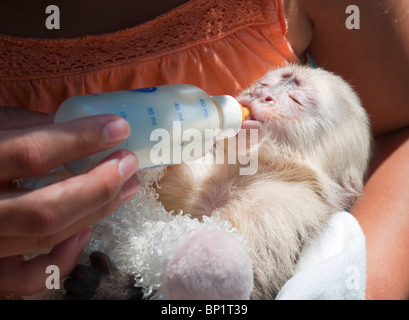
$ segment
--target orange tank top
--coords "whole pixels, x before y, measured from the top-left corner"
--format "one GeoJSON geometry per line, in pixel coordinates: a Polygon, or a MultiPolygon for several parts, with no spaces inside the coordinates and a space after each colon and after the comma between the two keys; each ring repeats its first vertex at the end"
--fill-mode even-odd
{"type": "Polygon", "coordinates": [[[285,38],[286,27],[281,0],[192,0],[164,14],[139,26],[112,33],[69,39],[36,39],[13,37],[0,34],[0,105],[16,107],[45,112],[54,112],[63,100],[74,95],[138,88],[175,83],[187,83],[199,86],[211,95],[228,94],[235,95],[258,79],[275,66],[281,66],[289,62],[296,62],[297,58],[285,38]]]}

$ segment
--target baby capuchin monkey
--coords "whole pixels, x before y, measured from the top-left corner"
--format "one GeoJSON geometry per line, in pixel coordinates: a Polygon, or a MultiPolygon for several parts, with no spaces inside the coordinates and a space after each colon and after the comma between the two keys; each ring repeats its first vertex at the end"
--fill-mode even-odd
{"type": "MultiPolygon", "coordinates": [[[[295,65],[290,65],[270,72],[238,97],[239,102],[250,109],[251,115],[245,121],[242,128],[248,131],[258,130],[258,141],[247,144],[246,151],[235,148],[224,148],[226,155],[233,150],[239,157],[245,153],[256,155],[257,171],[253,174],[241,174],[242,164],[238,162],[226,161],[222,164],[200,164],[194,163],[170,166],[158,184],[159,199],[167,210],[189,214],[194,217],[213,216],[230,222],[244,236],[253,265],[254,279],[254,288],[251,295],[251,299],[274,299],[281,288],[294,273],[295,266],[304,248],[308,246],[326,225],[331,213],[348,209],[361,192],[370,154],[371,144],[371,135],[368,117],[357,96],[349,85],[338,76],[324,70],[295,65]]],[[[112,277],[114,272],[101,272],[101,265],[107,266],[109,262],[99,256],[93,261],[101,261],[93,267],[99,272],[98,281],[107,273],[112,277]]],[[[80,277],[71,277],[68,282],[68,289],[78,286],[85,276],[83,272],[80,277]]],[[[105,298],[99,292],[104,291],[103,280],[89,297],[105,298]]],[[[68,297],[78,297],[78,291],[68,290],[68,297]]],[[[116,282],[129,287],[129,283],[122,280],[116,282]]],[[[129,296],[136,296],[131,290],[129,296]]]]}

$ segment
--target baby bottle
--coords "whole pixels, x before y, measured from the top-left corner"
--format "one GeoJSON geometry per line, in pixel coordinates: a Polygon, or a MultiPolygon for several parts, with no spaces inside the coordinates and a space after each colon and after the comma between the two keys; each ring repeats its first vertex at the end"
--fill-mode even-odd
{"type": "Polygon", "coordinates": [[[63,102],[56,113],[55,122],[64,122],[82,117],[100,114],[116,114],[126,119],[130,123],[131,133],[127,140],[112,148],[66,164],[66,168],[73,174],[80,174],[88,171],[114,151],[121,149],[127,149],[135,153],[139,160],[139,170],[155,167],[191,161],[201,157],[213,148],[215,140],[229,138],[235,136],[241,128],[243,120],[249,115],[248,109],[241,106],[236,99],[228,95],[211,96],[196,86],[184,84],[174,84],[140,89],[119,91],[71,97],[63,102]]]}

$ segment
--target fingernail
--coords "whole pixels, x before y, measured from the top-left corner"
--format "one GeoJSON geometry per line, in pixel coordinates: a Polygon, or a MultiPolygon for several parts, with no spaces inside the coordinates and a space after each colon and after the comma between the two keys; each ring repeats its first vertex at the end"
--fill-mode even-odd
{"type": "Polygon", "coordinates": [[[125,201],[132,197],[138,190],[140,186],[140,182],[137,176],[135,175],[130,179],[122,186],[121,191],[121,197],[123,201],[125,201]]]}
{"type": "Polygon", "coordinates": [[[114,143],[118,143],[124,140],[129,136],[130,132],[130,127],[128,123],[125,119],[121,118],[115,120],[113,120],[107,123],[104,128],[103,132],[106,142],[114,144],[114,143]]]}
{"type": "Polygon", "coordinates": [[[122,177],[126,179],[133,175],[134,175],[138,168],[138,159],[134,156],[130,155],[126,155],[120,162],[118,168],[119,172],[122,177]]]}
{"type": "Polygon", "coordinates": [[[78,237],[77,243],[77,247],[80,252],[86,245],[87,245],[91,238],[92,234],[92,232],[90,228],[88,228],[81,232],[81,233],[78,237]]]}

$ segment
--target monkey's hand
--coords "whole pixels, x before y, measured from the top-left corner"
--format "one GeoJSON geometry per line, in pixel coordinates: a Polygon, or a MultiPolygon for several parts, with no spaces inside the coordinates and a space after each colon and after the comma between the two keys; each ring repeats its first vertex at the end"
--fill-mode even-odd
{"type": "Polygon", "coordinates": [[[70,300],[130,300],[141,300],[143,297],[142,287],[135,287],[135,280],[133,276],[122,273],[113,265],[108,256],[100,252],[94,252],[90,254],[91,266],[78,265],[64,282],[64,286],[66,290],[65,299],[70,300]]]}

